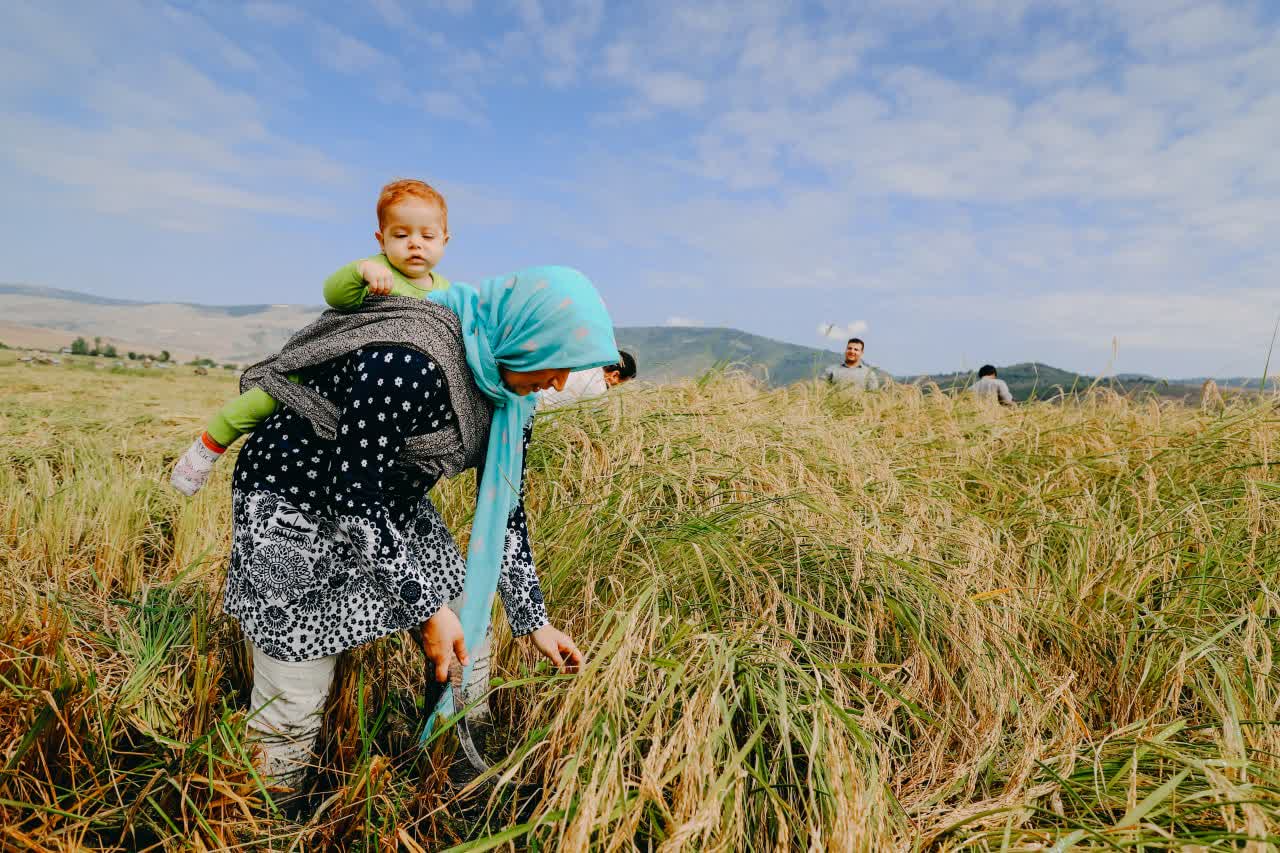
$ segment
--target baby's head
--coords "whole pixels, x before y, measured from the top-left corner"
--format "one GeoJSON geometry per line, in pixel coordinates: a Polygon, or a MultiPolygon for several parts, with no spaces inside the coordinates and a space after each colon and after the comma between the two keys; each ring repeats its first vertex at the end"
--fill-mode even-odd
{"type": "Polygon", "coordinates": [[[391,265],[409,279],[426,278],[441,259],[449,239],[446,201],[439,192],[425,182],[405,179],[392,182],[383,187],[377,203],[379,229],[375,237],[391,265]]]}

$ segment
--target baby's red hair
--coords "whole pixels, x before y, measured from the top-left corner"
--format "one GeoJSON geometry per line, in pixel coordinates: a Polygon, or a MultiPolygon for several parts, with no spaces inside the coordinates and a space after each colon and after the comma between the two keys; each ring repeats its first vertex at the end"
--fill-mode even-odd
{"type": "Polygon", "coordinates": [[[424,181],[409,179],[399,179],[387,184],[382,189],[377,204],[377,216],[380,229],[384,226],[386,210],[393,205],[410,198],[415,198],[438,206],[441,212],[446,234],[448,230],[448,208],[444,197],[435,189],[424,181]]]}

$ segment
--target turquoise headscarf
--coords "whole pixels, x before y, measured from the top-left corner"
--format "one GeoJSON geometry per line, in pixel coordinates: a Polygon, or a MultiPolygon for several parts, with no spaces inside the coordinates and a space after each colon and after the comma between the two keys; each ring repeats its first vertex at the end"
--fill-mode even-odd
{"type": "MultiPolygon", "coordinates": [[[[592,283],[580,272],[561,266],[532,267],[508,276],[486,279],[477,286],[453,281],[447,290],[433,292],[427,297],[451,309],[461,320],[467,361],[478,387],[495,405],[468,551],[462,603],[459,614],[468,651],[477,648],[487,629],[504,553],[508,517],[519,501],[519,486],[523,469],[523,431],[536,409],[536,395],[513,394],[502,382],[499,365],[518,371],[558,368],[582,370],[618,362],[619,358],[610,315],[592,283]]],[[[434,713],[423,734],[429,734],[435,719],[434,713]]],[[[436,713],[446,710],[443,698],[436,713]]],[[[464,685],[471,665],[463,674],[464,685]]]]}

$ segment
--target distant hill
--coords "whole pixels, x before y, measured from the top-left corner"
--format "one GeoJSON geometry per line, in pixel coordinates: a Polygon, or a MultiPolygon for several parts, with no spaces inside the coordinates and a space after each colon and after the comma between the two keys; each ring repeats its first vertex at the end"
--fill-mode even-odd
{"type": "Polygon", "coordinates": [[[642,378],[652,381],[663,381],[699,375],[721,364],[734,364],[746,367],[775,386],[816,377],[824,367],[839,361],[840,356],[831,351],[795,345],[729,328],[648,327],[620,327],[615,331],[619,347],[632,353],[638,360],[642,378]]]}
{"type": "MultiPolygon", "coordinates": [[[[222,362],[248,363],[273,352],[296,330],[306,325],[322,310],[322,306],[268,305],[209,306],[191,303],[155,303],[110,298],[55,288],[0,283],[0,344],[53,350],[69,344],[75,336],[100,337],[121,351],[170,351],[175,359],[186,361],[201,355],[222,362]]],[[[728,328],[644,327],[617,327],[618,344],[637,356],[642,379],[659,382],[699,375],[719,365],[740,365],[776,386],[816,377],[824,367],[841,360],[838,352],[792,344],[728,328]]],[[[1018,400],[1049,397],[1061,390],[1088,388],[1096,378],[1036,363],[1023,363],[998,368],[1018,400]]],[[[1185,397],[1197,393],[1203,378],[1164,380],[1138,375],[1122,375],[1103,382],[1124,392],[1150,392],[1169,397],[1185,397]]],[[[965,387],[977,378],[971,371],[900,377],[898,381],[934,381],[944,388],[965,387]]],[[[1239,377],[1215,380],[1225,389],[1257,388],[1258,378],[1239,377]]]]}
{"type": "MultiPolygon", "coordinates": [[[[158,351],[165,348],[183,361],[201,355],[222,362],[247,363],[275,351],[293,332],[310,322],[322,310],[321,306],[273,305],[213,306],[184,303],[158,303],[106,298],[72,291],[17,284],[0,284],[0,341],[12,345],[47,348],[67,345],[76,335],[98,336],[122,349],[158,351]]],[[[839,359],[834,352],[794,345],[731,329],[713,328],[622,327],[617,329],[619,344],[639,358],[641,374],[646,380],[661,381],[701,374],[721,363],[742,365],[776,385],[814,376],[822,367],[839,359]]]]}
{"type": "Polygon", "coordinates": [[[112,298],[63,289],[19,284],[0,283],[0,297],[30,297],[38,299],[54,299],[90,305],[139,307],[151,307],[169,305],[191,308],[206,313],[238,317],[268,312],[280,308],[300,308],[319,312],[323,306],[303,306],[260,304],[222,306],[185,302],[161,303],[112,298]]]}
{"type": "Polygon", "coordinates": [[[248,363],[277,349],[293,332],[310,322],[322,309],[318,306],[272,305],[211,306],[188,303],[157,303],[108,298],[66,290],[18,284],[0,284],[0,318],[4,318],[0,341],[16,346],[45,347],[45,342],[61,340],[64,346],[75,336],[100,337],[121,349],[156,352],[167,349],[180,361],[203,355],[221,362],[248,363]]]}
{"type": "Polygon", "coordinates": [[[0,296],[20,296],[40,298],[50,298],[93,305],[139,305],[144,303],[128,300],[97,296],[80,292],[55,288],[20,284],[0,283],[0,296]]]}
{"type": "MultiPolygon", "coordinates": [[[[1203,376],[1167,380],[1171,383],[1190,385],[1198,387],[1205,381],[1211,378],[1222,388],[1257,391],[1261,387],[1262,377],[1260,375],[1249,377],[1207,377],[1203,376]]],[[[1267,388],[1273,391],[1280,390],[1280,376],[1272,375],[1267,377],[1266,382],[1267,388]]],[[[1130,377],[1123,376],[1119,378],[1125,379],[1130,377]]]]}
{"type": "MultiPolygon", "coordinates": [[[[1168,398],[1186,398],[1198,395],[1203,380],[1166,380],[1138,374],[1128,374],[1100,379],[1038,363],[1028,362],[1005,366],[997,366],[998,376],[1007,382],[1015,400],[1044,399],[1063,392],[1082,391],[1096,384],[1127,394],[1138,393],[1149,393],[1168,398]]],[[[969,387],[977,378],[976,371],[964,371],[944,374],[931,374],[903,377],[899,381],[910,382],[932,381],[945,389],[969,387]]]]}

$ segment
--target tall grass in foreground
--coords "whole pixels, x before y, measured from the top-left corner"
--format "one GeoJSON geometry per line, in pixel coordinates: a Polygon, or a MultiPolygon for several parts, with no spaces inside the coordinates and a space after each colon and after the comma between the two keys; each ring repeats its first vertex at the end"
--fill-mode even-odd
{"type": "MultiPolygon", "coordinates": [[[[1269,402],[1238,402],[1221,414],[1101,394],[1002,412],[910,387],[855,399],[816,385],[769,391],[731,377],[612,396],[603,404],[541,417],[531,461],[530,510],[549,607],[591,657],[582,676],[555,677],[500,631],[495,711],[505,746],[498,791],[480,811],[448,783],[449,734],[426,756],[412,749],[411,687],[421,665],[401,641],[383,641],[350,656],[330,708],[326,779],[334,791],[315,823],[302,829],[278,817],[252,771],[243,737],[244,666],[236,632],[217,611],[228,537],[230,463],[196,500],[183,500],[163,486],[171,462],[233,383],[221,378],[131,376],[0,364],[0,765],[0,845],[39,850],[87,847],[435,849],[770,850],[994,849],[1269,849],[1280,836],[1280,688],[1272,661],[1277,636],[1280,478],[1271,466],[1278,421],[1269,402]],[[516,783],[543,788],[535,809],[516,814],[516,783]]],[[[469,485],[456,482],[436,497],[455,529],[465,529],[469,485]]]]}

